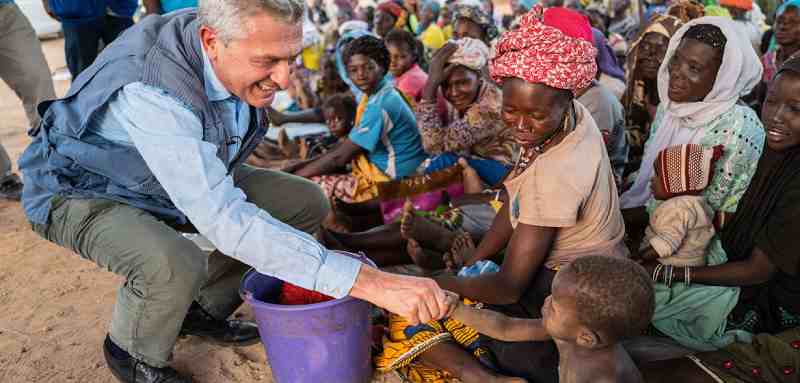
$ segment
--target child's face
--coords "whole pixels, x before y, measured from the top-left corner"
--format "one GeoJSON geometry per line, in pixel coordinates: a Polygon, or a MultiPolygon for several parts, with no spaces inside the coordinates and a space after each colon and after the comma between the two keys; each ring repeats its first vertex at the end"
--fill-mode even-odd
{"type": "Polygon", "coordinates": [[[397,44],[391,43],[393,44],[387,44],[387,48],[390,54],[390,63],[389,70],[393,76],[398,77],[403,74],[413,66],[415,62],[415,58],[413,53],[408,45],[403,43],[397,44]]]}
{"type": "Polygon", "coordinates": [[[582,326],[578,321],[577,303],[573,286],[573,282],[568,274],[566,276],[563,272],[559,272],[556,276],[553,282],[551,295],[547,297],[542,308],[542,322],[545,330],[552,338],[572,342],[574,342],[580,333],[582,326]]]}
{"type": "Polygon", "coordinates": [[[336,112],[336,108],[327,107],[323,108],[323,114],[330,131],[333,136],[340,138],[346,136],[349,132],[349,126],[348,122],[341,114],[336,112]]]}
{"type": "Polygon", "coordinates": [[[661,178],[660,172],[658,167],[655,167],[650,183],[651,192],[656,200],[667,200],[672,196],[664,188],[661,178]]]}

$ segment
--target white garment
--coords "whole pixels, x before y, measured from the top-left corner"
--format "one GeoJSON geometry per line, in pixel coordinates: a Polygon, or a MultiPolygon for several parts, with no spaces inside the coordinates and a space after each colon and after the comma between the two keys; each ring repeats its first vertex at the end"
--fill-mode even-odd
{"type": "Polygon", "coordinates": [[[706,266],[705,256],[707,247],[716,232],[713,226],[713,210],[704,200],[703,196],[677,196],[663,202],[651,213],[642,248],[650,246],[658,253],[660,263],[677,267],[694,266],[706,266]]]}
{"type": "Polygon", "coordinates": [[[651,196],[649,184],[653,171],[653,163],[659,151],[671,145],[699,143],[705,133],[703,127],[733,107],[741,97],[747,95],[761,80],[763,68],[758,56],[747,38],[730,18],[707,16],[688,22],[675,33],[670,40],[667,52],[658,73],[658,91],[664,112],[657,133],[649,138],[646,144],[641,167],[633,186],[621,196],[620,202],[623,209],[644,206],[651,196]],[[713,88],[703,101],[690,103],[677,103],[669,100],[669,64],[683,37],[690,27],[701,24],[709,24],[717,26],[727,38],[722,60],[713,88]]]}

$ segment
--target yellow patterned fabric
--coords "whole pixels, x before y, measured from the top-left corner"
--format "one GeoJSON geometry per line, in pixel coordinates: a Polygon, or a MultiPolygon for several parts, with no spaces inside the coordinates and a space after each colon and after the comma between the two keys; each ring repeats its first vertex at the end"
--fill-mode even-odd
{"type": "MultiPolygon", "coordinates": [[[[398,371],[407,379],[414,383],[454,383],[459,381],[447,372],[424,366],[416,361],[417,357],[426,351],[439,344],[451,340],[473,353],[479,360],[493,364],[490,353],[479,344],[480,334],[474,329],[452,318],[447,318],[437,321],[433,321],[417,326],[410,326],[405,318],[390,313],[388,338],[384,338],[382,353],[374,358],[375,367],[379,372],[398,371]]],[[[463,303],[470,304],[475,303],[465,299],[463,303]]]]}

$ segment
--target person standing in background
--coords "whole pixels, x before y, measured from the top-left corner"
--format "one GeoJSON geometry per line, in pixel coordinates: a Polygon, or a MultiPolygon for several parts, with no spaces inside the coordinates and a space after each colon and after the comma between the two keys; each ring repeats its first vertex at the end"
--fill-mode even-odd
{"type": "Polygon", "coordinates": [[[99,41],[103,41],[103,46],[109,45],[123,31],[133,25],[133,16],[138,6],[138,0],[43,0],[44,8],[50,16],[61,22],[65,40],[65,55],[68,69],[73,79],[93,63],[101,48],[99,41]]]}
{"type": "Polygon", "coordinates": [[[165,14],[176,10],[193,7],[197,7],[198,1],[196,0],[143,0],[143,4],[147,15],[154,14],[165,14]]]}
{"type": "MultiPolygon", "coordinates": [[[[37,126],[40,120],[35,106],[41,101],[55,98],[55,93],[48,66],[42,51],[41,45],[31,24],[13,0],[0,0],[0,78],[10,86],[22,101],[31,128],[37,126]]],[[[22,186],[18,176],[12,172],[12,163],[8,154],[0,143],[0,199],[19,200],[22,186]]]]}

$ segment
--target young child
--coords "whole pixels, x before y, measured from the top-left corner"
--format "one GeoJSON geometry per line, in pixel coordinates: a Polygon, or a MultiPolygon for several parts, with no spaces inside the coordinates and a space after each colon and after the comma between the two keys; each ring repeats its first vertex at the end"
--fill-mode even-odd
{"type": "Polygon", "coordinates": [[[349,92],[332,94],[324,100],[321,107],[322,114],[330,132],[330,135],[314,136],[289,140],[283,129],[278,136],[278,143],[286,158],[298,158],[304,160],[315,158],[333,148],[340,139],[348,135],[354,124],[357,105],[354,98],[349,92]]]}
{"type": "Polygon", "coordinates": [[[634,383],[643,382],[643,378],[632,360],[619,342],[628,337],[640,334],[649,324],[653,314],[655,304],[652,280],[645,270],[634,262],[625,258],[602,256],[585,256],[560,269],[553,280],[552,293],[546,300],[542,309],[542,319],[512,318],[491,310],[480,309],[460,303],[454,294],[449,297],[453,309],[450,317],[492,338],[505,341],[535,341],[554,340],[560,354],[559,367],[559,382],[564,383],[579,383],[583,382],[600,383],[634,383]]]}
{"type": "Polygon", "coordinates": [[[712,208],[705,202],[702,192],[709,184],[713,175],[714,163],[722,156],[722,146],[706,149],[696,143],[669,147],[658,153],[654,165],[655,170],[651,185],[654,198],[660,202],[659,206],[651,212],[644,239],[640,247],[640,257],[644,261],[657,260],[662,264],[675,267],[704,266],[706,249],[715,232],[713,223],[714,215],[712,208]]]}

